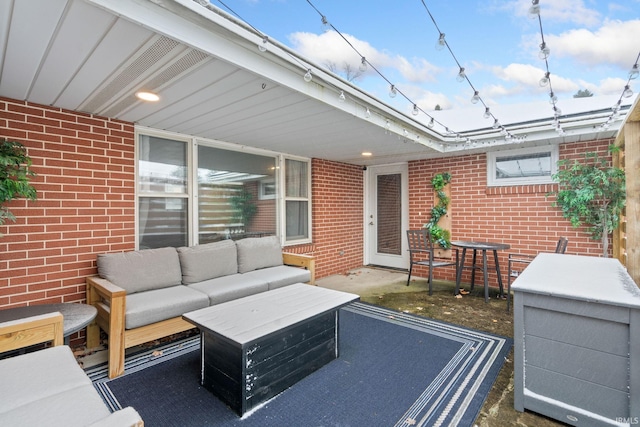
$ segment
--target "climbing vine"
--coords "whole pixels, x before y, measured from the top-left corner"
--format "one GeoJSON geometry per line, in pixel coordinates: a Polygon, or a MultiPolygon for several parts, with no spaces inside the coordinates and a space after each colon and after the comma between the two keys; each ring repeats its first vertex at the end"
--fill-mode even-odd
{"type": "Polygon", "coordinates": [[[443,172],[435,175],[432,179],[431,184],[434,191],[438,199],[438,203],[431,209],[431,217],[428,223],[423,226],[430,231],[433,241],[440,245],[443,249],[448,249],[451,247],[450,236],[450,231],[444,229],[438,225],[440,218],[447,214],[447,210],[450,200],[445,191],[444,190],[445,186],[451,182],[451,174],[448,172],[443,172]]]}

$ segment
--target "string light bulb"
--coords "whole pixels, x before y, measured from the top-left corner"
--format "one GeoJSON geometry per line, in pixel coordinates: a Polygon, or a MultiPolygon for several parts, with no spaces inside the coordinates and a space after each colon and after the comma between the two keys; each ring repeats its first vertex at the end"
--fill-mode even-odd
{"type": "Polygon", "coordinates": [[[428,125],[427,123],[428,128],[433,128],[435,123],[434,122],[434,118],[432,117],[428,123],[428,125]]]}
{"type": "Polygon", "coordinates": [[[550,77],[550,72],[547,71],[544,76],[540,79],[539,84],[542,87],[548,86],[550,77]]]}
{"type": "Polygon", "coordinates": [[[633,65],[629,73],[629,80],[637,79],[640,74],[638,63],[637,63],[633,65]]]}
{"type": "Polygon", "coordinates": [[[393,84],[390,86],[389,97],[394,98],[395,98],[397,94],[397,90],[393,84]]]}
{"type": "Polygon", "coordinates": [[[304,81],[308,83],[309,82],[312,80],[312,74],[310,69],[309,68],[304,76],[304,81]]]}
{"type": "Polygon", "coordinates": [[[456,79],[457,82],[463,82],[466,78],[465,69],[464,67],[460,67],[460,69],[456,79]]]}
{"type": "Polygon", "coordinates": [[[419,114],[419,110],[417,104],[414,104],[413,106],[412,115],[417,116],[419,114]]]}
{"type": "Polygon", "coordinates": [[[495,129],[496,129],[501,126],[500,125],[499,121],[496,119],[494,119],[494,122],[492,126],[494,130],[495,129]]]}
{"type": "Polygon", "coordinates": [[[551,91],[549,96],[550,96],[549,102],[552,104],[555,104],[557,101],[558,100],[556,95],[555,95],[553,91],[551,91]]]}
{"type": "Polygon", "coordinates": [[[478,103],[480,99],[479,92],[477,91],[475,91],[474,94],[471,99],[471,103],[474,104],[478,103]]]}
{"type": "Polygon", "coordinates": [[[330,25],[326,17],[327,16],[322,15],[321,19],[322,25],[323,28],[325,32],[330,30],[330,25]]]}
{"type": "Polygon", "coordinates": [[[542,42],[540,45],[540,50],[538,54],[539,58],[544,60],[548,58],[550,54],[550,50],[548,46],[547,47],[546,42],[542,42]]]}
{"type": "Polygon", "coordinates": [[[532,0],[532,7],[531,5],[528,11],[529,17],[533,19],[539,16],[540,14],[540,9],[539,0],[532,0]]]}
{"type": "Polygon", "coordinates": [[[268,37],[266,36],[264,36],[261,43],[259,44],[258,45],[258,49],[262,52],[266,52],[267,50],[268,37]]]}
{"type": "Polygon", "coordinates": [[[361,63],[359,66],[359,71],[364,73],[365,72],[367,71],[367,62],[365,57],[363,56],[361,59],[361,63]]]}
{"type": "Polygon", "coordinates": [[[486,107],[483,116],[486,120],[487,119],[491,117],[490,107],[486,107]]]}
{"type": "Polygon", "coordinates": [[[626,85],[623,92],[623,97],[628,98],[632,96],[633,94],[633,92],[629,85],[626,85]]]}
{"type": "Polygon", "coordinates": [[[368,107],[367,107],[365,111],[365,118],[367,118],[367,119],[371,117],[371,113],[368,107]]]}
{"type": "Polygon", "coordinates": [[[339,96],[339,100],[341,103],[345,102],[346,98],[344,93],[345,92],[341,91],[339,96]]]}
{"type": "Polygon", "coordinates": [[[446,45],[445,35],[444,33],[440,33],[438,41],[436,42],[435,49],[438,50],[442,50],[446,45]]]}

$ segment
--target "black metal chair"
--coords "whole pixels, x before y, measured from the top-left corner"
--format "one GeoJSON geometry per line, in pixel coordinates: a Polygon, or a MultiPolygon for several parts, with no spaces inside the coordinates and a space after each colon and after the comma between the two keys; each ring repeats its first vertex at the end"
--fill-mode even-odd
{"type": "Polygon", "coordinates": [[[438,267],[455,266],[456,272],[459,264],[459,254],[458,249],[452,249],[455,253],[455,260],[437,257],[435,253],[434,246],[431,234],[427,229],[419,229],[417,230],[407,230],[407,236],[410,258],[410,263],[409,274],[407,282],[407,286],[409,286],[413,267],[415,265],[419,265],[428,267],[428,275],[429,295],[432,295],[433,269],[438,267]]]}
{"type": "MultiPolygon", "coordinates": [[[[517,278],[527,265],[534,259],[536,255],[512,253],[508,255],[508,284],[506,296],[507,300],[507,311],[510,311],[510,287],[512,278],[517,278]],[[511,268],[513,264],[521,266],[515,270],[511,268]]],[[[562,236],[558,241],[556,246],[555,253],[565,254],[568,243],[568,238],[562,236]]]]}

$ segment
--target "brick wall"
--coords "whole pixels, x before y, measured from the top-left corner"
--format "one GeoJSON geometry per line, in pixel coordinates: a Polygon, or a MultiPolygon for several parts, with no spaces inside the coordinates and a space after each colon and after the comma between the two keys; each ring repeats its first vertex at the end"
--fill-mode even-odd
{"type": "Polygon", "coordinates": [[[0,308],[34,304],[85,301],[85,276],[96,273],[95,264],[96,254],[109,251],[130,250],[134,248],[134,128],[132,124],[13,100],[0,98],[0,137],[21,141],[28,149],[37,177],[32,181],[38,192],[38,200],[34,202],[15,201],[8,205],[18,220],[14,223],[9,221],[0,227],[0,270],[0,308]]]}
{"type": "MultiPolygon", "coordinates": [[[[507,280],[507,252],[514,252],[534,255],[542,251],[554,251],[558,238],[564,236],[569,238],[567,253],[595,256],[601,256],[600,242],[592,240],[583,230],[573,228],[567,219],[563,218],[559,209],[551,206],[552,197],[546,197],[548,192],[555,189],[556,185],[531,185],[500,187],[487,187],[486,154],[475,154],[459,157],[414,161],[409,163],[409,211],[411,228],[420,228],[428,221],[430,208],[435,200],[430,182],[434,174],[447,171],[452,174],[450,211],[452,219],[451,235],[453,240],[496,241],[511,244],[511,250],[498,253],[503,280],[507,280]]],[[[559,158],[581,158],[584,151],[597,151],[603,156],[607,156],[607,147],[614,141],[605,140],[592,142],[559,145],[559,158]]],[[[455,281],[454,267],[437,269],[436,277],[455,281]]],[[[489,273],[490,284],[497,284],[493,259],[491,255],[488,268],[494,268],[494,273],[489,273]]],[[[470,281],[470,271],[466,270],[462,280],[465,284],[470,281]]],[[[481,272],[476,272],[476,283],[483,279],[481,272]]],[[[417,274],[425,277],[426,271],[418,269],[417,274]]],[[[466,262],[468,266],[471,258],[469,254],[466,262]]]]}
{"type": "Polygon", "coordinates": [[[313,159],[312,163],[313,233],[313,238],[315,245],[316,267],[318,271],[317,278],[335,274],[345,273],[349,270],[362,266],[363,260],[364,173],[361,166],[357,166],[317,159],[313,159]]]}

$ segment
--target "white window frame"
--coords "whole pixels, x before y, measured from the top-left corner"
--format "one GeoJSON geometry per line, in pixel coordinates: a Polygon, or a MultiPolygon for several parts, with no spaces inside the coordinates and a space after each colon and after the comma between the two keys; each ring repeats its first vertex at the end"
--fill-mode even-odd
{"type": "MultiPolygon", "coordinates": [[[[158,130],[141,126],[136,126],[135,133],[135,195],[136,199],[135,206],[135,236],[136,248],[138,248],[139,238],[139,228],[138,223],[139,219],[138,202],[140,197],[160,196],[188,199],[188,221],[187,228],[189,245],[197,244],[198,217],[197,206],[197,177],[197,148],[198,144],[231,151],[238,151],[265,156],[272,156],[276,158],[277,177],[275,198],[277,199],[276,216],[276,230],[283,246],[308,243],[312,243],[312,206],[311,183],[311,159],[303,157],[292,156],[267,150],[247,147],[220,141],[193,137],[186,135],[158,130]],[[141,192],[138,187],[138,152],[140,135],[146,135],[183,142],[187,143],[187,160],[188,176],[186,193],[171,193],[141,192]],[[307,197],[295,199],[307,201],[308,205],[308,238],[286,241],[286,202],[284,182],[286,178],[285,171],[285,159],[289,159],[308,163],[307,174],[307,197]]],[[[271,198],[269,194],[266,198],[271,198]]]]}
{"type": "Polygon", "coordinates": [[[286,155],[282,155],[280,165],[280,173],[278,189],[278,193],[280,212],[280,225],[279,227],[281,239],[283,246],[311,243],[313,241],[312,230],[312,209],[311,160],[308,158],[286,155]],[[286,231],[286,201],[305,201],[308,203],[307,222],[308,225],[307,238],[303,238],[287,240],[286,231]],[[286,197],[286,160],[292,160],[302,162],[308,163],[307,172],[307,197],[286,197]]]}
{"type": "Polygon", "coordinates": [[[543,146],[487,152],[487,186],[509,186],[554,183],[552,177],[557,171],[557,164],[559,157],[559,150],[557,145],[547,145],[543,146]],[[496,178],[496,162],[498,158],[508,156],[529,155],[539,153],[550,153],[551,161],[551,170],[549,175],[533,177],[501,178],[503,179],[496,178]]]}

